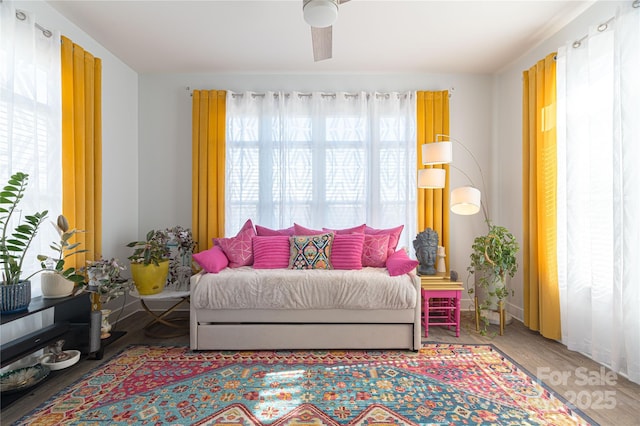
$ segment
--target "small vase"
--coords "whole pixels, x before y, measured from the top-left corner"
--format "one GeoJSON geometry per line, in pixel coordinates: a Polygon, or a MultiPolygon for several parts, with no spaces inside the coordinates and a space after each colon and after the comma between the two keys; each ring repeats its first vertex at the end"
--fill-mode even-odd
{"type": "Polygon", "coordinates": [[[95,292],[91,292],[90,294],[91,304],[91,310],[94,311],[101,311],[102,307],[102,301],[101,301],[99,293],[95,292]]]}
{"type": "Polygon", "coordinates": [[[43,272],[41,276],[41,289],[44,298],[60,298],[70,296],[73,292],[75,285],[73,282],[54,272],[43,272]]]}
{"type": "Polygon", "coordinates": [[[109,318],[108,318],[112,311],[108,309],[102,309],[101,311],[102,315],[101,328],[101,339],[105,339],[111,336],[110,332],[112,328],[112,326],[109,321],[109,318]]]}
{"type": "Polygon", "coordinates": [[[27,311],[31,300],[31,282],[27,280],[28,281],[22,281],[17,284],[0,284],[0,314],[12,314],[27,311]]]}
{"type": "Polygon", "coordinates": [[[438,273],[446,273],[446,266],[445,259],[446,255],[445,252],[445,248],[442,246],[438,246],[437,255],[436,253],[437,258],[436,267],[438,273]]]}

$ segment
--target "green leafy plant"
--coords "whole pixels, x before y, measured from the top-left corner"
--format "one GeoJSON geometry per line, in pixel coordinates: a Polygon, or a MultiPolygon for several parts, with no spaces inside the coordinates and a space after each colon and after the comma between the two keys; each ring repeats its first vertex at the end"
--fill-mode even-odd
{"type": "Polygon", "coordinates": [[[101,258],[94,261],[88,261],[86,266],[79,271],[87,276],[88,285],[86,291],[96,294],[99,299],[100,303],[105,303],[126,293],[132,289],[132,283],[129,279],[121,278],[121,272],[125,270],[125,266],[121,265],[119,260],[114,258],[108,259],[101,258]]]}
{"type": "MultiPolygon", "coordinates": [[[[517,256],[519,245],[513,234],[504,227],[489,224],[489,232],[485,235],[476,237],[472,246],[472,252],[470,256],[471,263],[467,269],[470,274],[475,274],[475,284],[486,293],[488,297],[480,302],[479,308],[481,312],[494,308],[495,300],[502,303],[513,291],[508,289],[506,283],[507,276],[513,278],[518,269],[517,256]]],[[[486,332],[488,321],[483,315],[482,319],[484,326],[482,332],[486,332]]],[[[475,288],[469,288],[468,293],[473,294],[475,288]]]]}
{"type": "Polygon", "coordinates": [[[146,235],[146,239],[143,241],[134,241],[127,244],[127,247],[134,248],[134,253],[127,258],[133,263],[140,263],[146,265],[153,264],[157,266],[159,263],[169,259],[170,255],[170,251],[168,246],[169,236],[167,231],[155,230],[151,230],[146,235]]]}
{"type": "Polygon", "coordinates": [[[169,282],[177,286],[184,284],[188,285],[188,281],[184,282],[180,281],[185,277],[180,272],[187,268],[188,271],[192,267],[183,265],[187,264],[191,265],[192,254],[197,244],[193,238],[192,232],[190,228],[184,228],[180,225],[165,229],[169,239],[170,256],[169,275],[169,282]]]}
{"type": "Polygon", "coordinates": [[[28,183],[28,174],[17,172],[10,177],[7,184],[0,193],[0,225],[1,229],[0,248],[0,262],[2,266],[2,284],[11,285],[28,280],[40,270],[22,279],[23,263],[28,249],[36,235],[39,228],[47,216],[48,211],[37,212],[32,215],[25,215],[23,221],[16,226],[13,232],[9,231],[10,222],[13,216],[19,213],[17,206],[24,196],[28,183]]]}
{"type": "Polygon", "coordinates": [[[44,255],[38,255],[38,259],[41,263],[41,267],[46,271],[51,271],[60,274],[65,278],[77,284],[83,284],[85,276],[73,267],[64,269],[66,259],[76,254],[89,251],[85,249],[78,249],[80,242],[71,243],[70,240],[78,233],[86,231],[75,229],[69,229],[69,224],[65,216],[59,215],[55,224],[53,224],[61,240],[51,243],[50,248],[58,254],[55,258],[44,255]]]}

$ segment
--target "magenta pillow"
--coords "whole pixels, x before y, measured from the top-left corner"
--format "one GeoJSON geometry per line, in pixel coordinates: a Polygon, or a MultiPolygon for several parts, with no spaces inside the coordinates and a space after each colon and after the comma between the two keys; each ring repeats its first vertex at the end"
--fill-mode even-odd
{"type": "Polygon", "coordinates": [[[332,229],[324,228],[322,229],[326,232],[333,232],[336,234],[350,234],[357,233],[361,234],[365,232],[366,224],[362,224],[362,225],[350,228],[342,229],[332,229]]]}
{"type": "Polygon", "coordinates": [[[419,262],[410,258],[407,253],[404,249],[400,249],[392,254],[387,258],[386,265],[390,276],[396,276],[408,273],[414,269],[418,266],[419,262]]]}
{"type": "Polygon", "coordinates": [[[290,236],[294,235],[294,225],[288,228],[277,230],[272,229],[259,225],[255,225],[256,232],[257,236],[279,236],[283,235],[290,236]]]}
{"type": "Polygon", "coordinates": [[[342,234],[338,233],[334,237],[330,258],[331,263],[334,269],[339,270],[358,270],[362,269],[362,257],[365,235],[361,233],[342,234]]]}
{"type": "Polygon", "coordinates": [[[294,223],[294,235],[318,235],[326,233],[331,231],[318,230],[315,230],[304,227],[296,223],[294,223]]]}
{"type": "Polygon", "coordinates": [[[290,249],[289,236],[283,235],[277,235],[273,236],[256,236],[252,239],[254,259],[253,268],[258,269],[265,269],[288,268],[290,255],[290,249]]]}
{"type": "Polygon", "coordinates": [[[389,236],[388,234],[370,235],[365,234],[364,239],[362,255],[362,265],[366,267],[384,267],[388,256],[389,236]]]}
{"type": "Polygon", "coordinates": [[[227,266],[229,262],[226,256],[221,248],[217,246],[213,246],[212,248],[192,255],[193,259],[208,273],[217,273],[223,269],[227,266]]]}
{"type": "Polygon", "coordinates": [[[365,234],[374,235],[378,235],[387,234],[389,235],[388,254],[389,255],[393,254],[396,250],[404,225],[399,226],[394,228],[386,229],[377,229],[367,226],[366,226],[365,230],[365,234]]]}
{"type": "Polygon", "coordinates": [[[229,267],[234,268],[252,265],[254,260],[253,253],[252,239],[255,235],[255,231],[251,219],[248,219],[235,237],[227,238],[214,238],[214,245],[220,246],[229,260],[229,267]]]}

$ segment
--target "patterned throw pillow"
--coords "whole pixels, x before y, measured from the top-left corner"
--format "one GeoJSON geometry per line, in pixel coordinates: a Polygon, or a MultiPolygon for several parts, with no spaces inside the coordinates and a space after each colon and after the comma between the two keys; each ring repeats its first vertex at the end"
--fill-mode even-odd
{"type": "Polygon", "coordinates": [[[399,242],[400,236],[405,225],[401,225],[394,228],[386,229],[378,229],[366,226],[364,233],[370,235],[382,235],[386,234],[389,235],[389,239],[387,255],[388,256],[394,253],[399,242]]]}
{"type": "Polygon", "coordinates": [[[388,234],[373,235],[365,234],[362,256],[362,265],[365,267],[384,267],[388,256],[389,236],[388,234]]]}
{"type": "Polygon", "coordinates": [[[332,233],[304,236],[294,236],[290,237],[290,252],[289,269],[333,269],[330,260],[331,250],[334,234],[332,233]]]}
{"type": "Polygon", "coordinates": [[[235,237],[227,238],[214,238],[214,244],[220,246],[229,260],[229,267],[234,268],[252,265],[254,260],[252,243],[252,239],[256,234],[251,219],[248,219],[235,237]]]}

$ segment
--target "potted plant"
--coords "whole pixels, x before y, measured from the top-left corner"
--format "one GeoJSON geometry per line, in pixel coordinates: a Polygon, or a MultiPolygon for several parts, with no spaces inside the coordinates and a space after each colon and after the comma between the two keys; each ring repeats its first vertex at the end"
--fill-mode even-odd
{"type": "Polygon", "coordinates": [[[86,277],[87,286],[86,290],[94,295],[93,300],[94,308],[99,310],[102,304],[109,302],[111,300],[123,295],[131,289],[131,281],[121,277],[121,272],[127,269],[118,259],[114,258],[108,259],[100,258],[99,260],[87,261],[87,265],[80,270],[86,277]]]}
{"type": "MultiPolygon", "coordinates": [[[[476,304],[476,315],[480,315],[484,326],[481,332],[485,333],[489,319],[487,315],[496,310],[503,315],[504,300],[509,296],[510,292],[506,282],[507,276],[513,277],[517,271],[518,266],[516,257],[519,247],[516,238],[504,227],[489,224],[488,234],[476,237],[472,246],[472,252],[470,256],[471,263],[467,269],[470,273],[475,275],[475,287],[468,290],[471,295],[475,290],[476,304]]],[[[504,318],[499,318],[500,324],[504,324],[504,318]]]]}
{"type": "Polygon", "coordinates": [[[31,284],[29,279],[39,271],[23,278],[23,263],[28,249],[36,235],[41,224],[47,216],[48,211],[37,212],[32,215],[25,215],[11,233],[9,229],[12,217],[20,212],[16,209],[24,195],[28,182],[28,174],[17,172],[10,177],[7,184],[0,193],[0,243],[0,261],[2,268],[2,276],[0,284],[0,313],[5,314],[20,312],[27,310],[31,299],[31,284]]]}
{"type": "Polygon", "coordinates": [[[120,273],[127,268],[121,265],[119,260],[114,258],[108,259],[101,258],[93,261],[87,261],[87,265],[81,269],[82,273],[86,274],[88,284],[86,290],[91,293],[92,307],[92,311],[100,311],[102,316],[101,325],[101,338],[109,337],[109,333],[111,329],[111,325],[108,318],[112,310],[106,309],[102,309],[102,305],[130,291],[132,286],[131,281],[121,277],[120,273]]]}
{"type": "Polygon", "coordinates": [[[146,239],[142,241],[134,241],[127,244],[127,247],[134,248],[134,253],[127,258],[131,261],[131,272],[133,280],[139,294],[144,295],[156,294],[162,292],[168,275],[170,251],[168,245],[169,237],[167,231],[151,230],[146,235],[146,239]]]}
{"type": "Polygon", "coordinates": [[[58,242],[53,242],[49,247],[59,254],[55,258],[44,255],[38,255],[43,271],[41,286],[43,297],[48,298],[54,298],[65,297],[73,294],[74,290],[78,285],[83,285],[85,277],[73,267],[65,268],[65,260],[69,257],[79,253],[87,252],[89,250],[83,249],[78,249],[80,242],[71,243],[70,240],[77,233],[85,231],[75,229],[69,230],[69,224],[65,216],[59,215],[55,224],[53,224],[60,238],[58,242]]]}
{"type": "Polygon", "coordinates": [[[191,265],[193,252],[197,244],[193,239],[192,231],[188,228],[184,228],[180,226],[175,226],[165,230],[168,236],[169,240],[168,244],[170,252],[169,275],[168,282],[177,289],[187,289],[189,285],[189,279],[192,274],[192,269],[191,265]]]}

